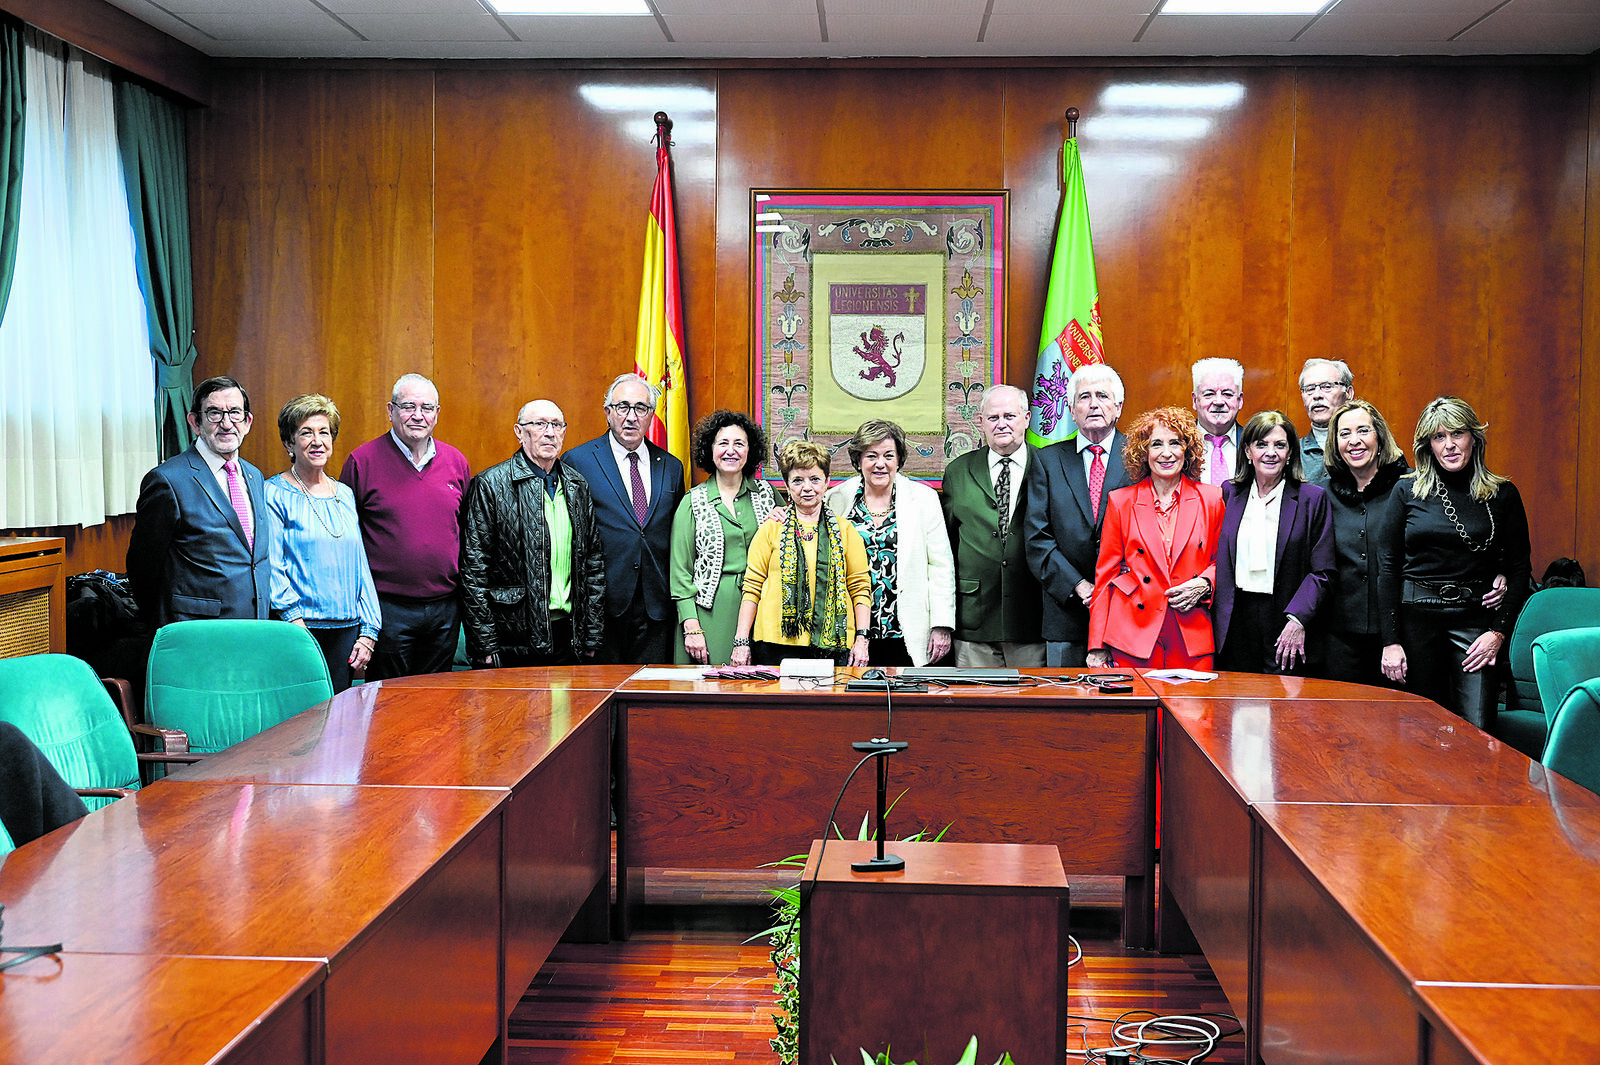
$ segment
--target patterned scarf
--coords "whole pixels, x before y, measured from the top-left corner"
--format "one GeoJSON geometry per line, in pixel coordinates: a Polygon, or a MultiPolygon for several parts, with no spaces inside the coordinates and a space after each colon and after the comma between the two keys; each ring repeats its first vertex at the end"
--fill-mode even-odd
{"type": "Polygon", "coordinates": [[[809,629],[811,646],[830,651],[842,650],[847,646],[849,601],[846,594],[844,576],[845,555],[841,529],[824,502],[819,516],[815,574],[816,594],[814,600],[806,576],[801,570],[803,552],[797,506],[790,505],[781,535],[779,554],[779,573],[783,589],[781,634],[792,639],[809,629]]]}

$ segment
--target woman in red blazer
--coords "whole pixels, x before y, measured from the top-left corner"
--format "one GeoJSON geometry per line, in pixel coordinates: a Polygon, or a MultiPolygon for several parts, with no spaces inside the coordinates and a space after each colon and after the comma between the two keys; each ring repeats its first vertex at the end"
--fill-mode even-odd
{"type": "Polygon", "coordinates": [[[1134,485],[1113,491],[1108,498],[1091,603],[1088,664],[1092,666],[1211,669],[1214,644],[1210,613],[1205,607],[1214,583],[1214,559],[1224,511],[1221,489],[1199,483],[1204,444],[1191,410],[1169,406],[1141,415],[1129,430],[1123,459],[1134,485]]]}

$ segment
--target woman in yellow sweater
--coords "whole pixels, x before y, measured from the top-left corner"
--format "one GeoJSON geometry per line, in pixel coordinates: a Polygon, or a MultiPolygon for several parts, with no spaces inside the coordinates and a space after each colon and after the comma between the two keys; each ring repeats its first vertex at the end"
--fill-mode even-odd
{"type": "Polygon", "coordinates": [[[867,631],[871,599],[870,578],[864,542],[848,520],[830,513],[823,500],[829,483],[830,452],[813,441],[797,440],[784,445],[777,458],[791,502],[784,522],[764,522],[750,545],[742,601],[733,646],[732,665],[777,665],[783,658],[820,658],[851,666],[868,665],[867,631]]]}

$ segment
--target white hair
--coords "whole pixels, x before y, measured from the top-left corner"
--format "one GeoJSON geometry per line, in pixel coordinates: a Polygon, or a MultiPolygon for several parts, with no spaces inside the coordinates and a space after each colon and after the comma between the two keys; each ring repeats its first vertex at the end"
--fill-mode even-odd
{"type": "Polygon", "coordinates": [[[1323,367],[1331,367],[1339,376],[1339,384],[1346,390],[1353,391],[1353,374],[1348,366],[1344,361],[1317,357],[1306,359],[1297,381],[1297,385],[1303,385],[1306,373],[1313,369],[1323,367]]]}
{"type": "Polygon", "coordinates": [[[1199,360],[1192,365],[1193,391],[1200,392],[1202,378],[1216,374],[1227,374],[1233,379],[1235,387],[1242,392],[1244,380],[1244,368],[1237,360],[1212,357],[1199,360]]]}
{"type": "Polygon", "coordinates": [[[997,401],[1009,396],[1017,398],[1025,411],[1029,409],[1031,400],[1027,390],[1008,384],[997,384],[989,387],[984,391],[980,405],[980,410],[988,406],[991,401],[997,401]]]}
{"type": "Polygon", "coordinates": [[[1125,396],[1123,383],[1118,373],[1106,363],[1091,363],[1080,367],[1071,374],[1067,386],[1067,394],[1070,404],[1075,404],[1081,390],[1097,384],[1109,384],[1113,401],[1119,404],[1123,403],[1125,396]]]}
{"type": "Polygon", "coordinates": [[[648,404],[654,407],[659,401],[661,393],[657,388],[644,378],[631,371],[619,375],[611,382],[605,394],[603,405],[607,406],[611,405],[613,392],[624,383],[631,382],[641,384],[646,388],[649,395],[648,404]]]}
{"type": "Polygon", "coordinates": [[[425,386],[438,397],[438,389],[430,379],[421,374],[409,371],[396,380],[391,391],[391,402],[398,402],[400,394],[403,388],[409,385],[418,385],[425,386]]]}

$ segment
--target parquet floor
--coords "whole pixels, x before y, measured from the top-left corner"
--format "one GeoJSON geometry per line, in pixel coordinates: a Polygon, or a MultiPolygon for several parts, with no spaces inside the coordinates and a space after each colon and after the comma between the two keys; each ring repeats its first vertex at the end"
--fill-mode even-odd
{"type": "MultiPolygon", "coordinates": [[[[754,876],[735,882],[709,883],[675,875],[648,888],[643,930],[626,942],[559,945],[509,1019],[509,1065],[684,1065],[688,1063],[771,1063],[772,972],[764,943],[743,943],[768,922],[758,886],[771,877],[754,876]]],[[[1225,1013],[1230,1009],[1203,957],[1162,955],[1123,949],[1118,936],[1117,891],[1074,881],[1072,924],[1085,956],[1069,972],[1069,1013],[1099,1021],[1074,1020],[1069,1046],[1107,1047],[1110,1020],[1130,1010],[1151,1010],[1166,1014],[1225,1013]]],[[[1235,1033],[1201,1061],[1234,1065],[1244,1062],[1243,1037],[1235,1033]]],[[[1152,1055],[1184,1061],[1197,1052],[1174,1047],[1152,1055]]],[[[1223,1032],[1237,1031],[1237,1024],[1222,1019],[1223,1032]]]]}

